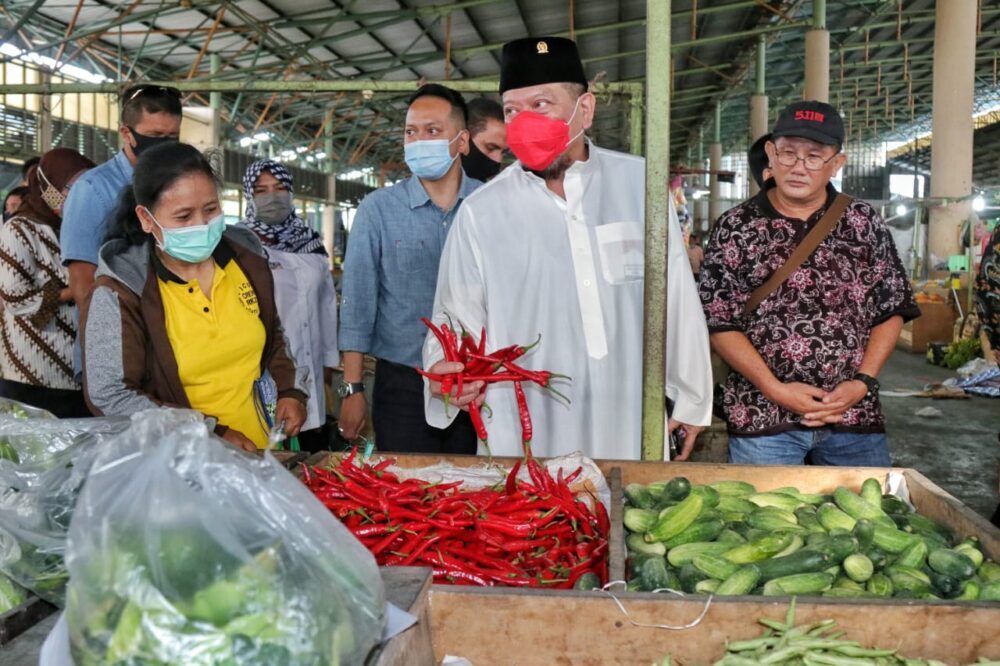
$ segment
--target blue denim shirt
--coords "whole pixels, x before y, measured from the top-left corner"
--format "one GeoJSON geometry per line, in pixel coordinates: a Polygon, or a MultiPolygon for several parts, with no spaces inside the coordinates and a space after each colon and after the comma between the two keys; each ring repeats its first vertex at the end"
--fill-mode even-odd
{"type": "Polygon", "coordinates": [[[433,203],[419,179],[413,176],[392,186],[370,193],[359,205],[348,240],[342,283],[339,341],[340,350],[367,353],[377,358],[411,366],[421,364],[421,349],[427,329],[419,320],[432,314],[440,258],[447,235],[461,202],[482,183],[463,174],[458,197],[454,206],[447,213],[433,203]]]}
{"type": "Polygon", "coordinates": [[[133,167],[121,150],[115,157],[83,174],[72,186],[63,210],[63,220],[60,233],[61,254],[64,265],[72,261],[82,261],[97,265],[99,251],[104,239],[110,217],[117,206],[121,193],[133,180],[133,167]]]}

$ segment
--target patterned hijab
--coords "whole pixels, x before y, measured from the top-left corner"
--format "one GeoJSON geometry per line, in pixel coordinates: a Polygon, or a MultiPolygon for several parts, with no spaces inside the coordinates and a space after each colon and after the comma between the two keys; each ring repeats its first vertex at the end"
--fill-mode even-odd
{"type": "Polygon", "coordinates": [[[246,215],[242,224],[256,234],[264,245],[284,252],[310,254],[327,254],[322,237],[298,217],[293,206],[290,214],[283,222],[276,224],[265,224],[257,218],[254,202],[253,189],[263,171],[268,171],[273,177],[286,186],[290,194],[294,193],[292,175],[282,164],[273,160],[259,160],[249,165],[243,177],[244,194],[246,198],[246,215]]]}

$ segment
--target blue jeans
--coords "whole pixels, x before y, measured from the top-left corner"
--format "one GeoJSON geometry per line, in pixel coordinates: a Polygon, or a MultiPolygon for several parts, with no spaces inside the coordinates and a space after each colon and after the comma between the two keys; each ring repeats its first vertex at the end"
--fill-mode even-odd
{"type": "Polygon", "coordinates": [[[740,464],[800,465],[804,463],[807,455],[811,453],[811,462],[818,465],[877,467],[890,467],[891,463],[886,436],[882,433],[867,433],[835,432],[826,428],[811,430],[793,430],[770,435],[751,437],[734,436],[729,438],[729,462],[740,464]]]}

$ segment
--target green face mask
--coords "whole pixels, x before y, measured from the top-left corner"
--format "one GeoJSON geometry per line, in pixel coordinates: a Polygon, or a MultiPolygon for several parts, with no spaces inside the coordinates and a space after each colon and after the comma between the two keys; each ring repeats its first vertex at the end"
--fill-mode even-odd
{"type": "Polygon", "coordinates": [[[221,213],[210,220],[207,224],[188,227],[167,229],[160,224],[148,209],[146,211],[162,233],[163,241],[157,245],[167,254],[176,259],[189,263],[196,264],[206,260],[211,256],[221,239],[225,228],[224,215],[221,213]]]}

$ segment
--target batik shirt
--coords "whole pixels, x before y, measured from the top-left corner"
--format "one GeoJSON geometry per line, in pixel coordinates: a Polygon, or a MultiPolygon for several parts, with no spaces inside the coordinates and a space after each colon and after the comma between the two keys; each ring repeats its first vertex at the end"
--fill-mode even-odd
{"type": "Polygon", "coordinates": [[[986,334],[991,347],[997,354],[996,361],[1000,364],[1000,225],[998,225],[991,238],[984,254],[976,284],[976,302],[983,330],[986,334]]]}
{"type": "MultiPolygon", "coordinates": [[[[782,382],[801,382],[829,391],[854,376],[862,361],[872,329],[897,314],[907,320],[920,316],[911,288],[888,229],[881,217],[868,203],[854,199],[833,230],[806,261],[753,312],[744,317],[743,309],[752,292],[769,278],[784,263],[833,202],[837,192],[829,185],[826,204],[806,221],[788,218],[775,211],[765,191],[725,213],[714,227],[701,271],[700,294],[710,332],[739,331],[746,335],[775,376],[782,382]]],[[[748,379],[733,371],[724,388],[724,406],[730,435],[754,436],[802,428],[800,417],[768,400],[748,379]]],[[[857,432],[884,432],[884,420],[877,397],[869,396],[844,413],[842,422],[833,429],[857,432]]]]}

